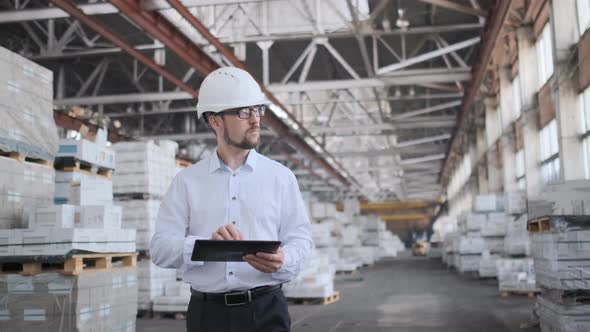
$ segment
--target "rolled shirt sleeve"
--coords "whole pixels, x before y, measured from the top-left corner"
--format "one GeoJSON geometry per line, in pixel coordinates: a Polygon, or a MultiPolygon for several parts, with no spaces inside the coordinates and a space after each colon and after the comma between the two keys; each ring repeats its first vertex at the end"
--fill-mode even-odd
{"type": "Polygon", "coordinates": [[[281,208],[279,234],[279,240],[283,243],[282,247],[284,255],[284,262],[281,268],[276,272],[272,274],[272,278],[285,282],[290,280],[296,276],[305,266],[308,262],[313,248],[313,242],[311,236],[311,228],[309,218],[295,177],[293,173],[289,171],[289,179],[281,194],[281,208]]]}

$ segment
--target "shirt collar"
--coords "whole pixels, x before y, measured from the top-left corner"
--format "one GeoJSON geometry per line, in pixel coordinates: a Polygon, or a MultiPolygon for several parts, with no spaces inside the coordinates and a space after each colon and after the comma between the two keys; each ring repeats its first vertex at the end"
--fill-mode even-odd
{"type": "MultiPolygon", "coordinates": [[[[225,163],[218,157],[217,148],[212,155],[209,162],[209,173],[212,173],[219,169],[225,168],[226,167],[225,163]]],[[[251,149],[243,166],[242,167],[246,166],[253,171],[255,168],[259,155],[255,149],[251,149]]]]}

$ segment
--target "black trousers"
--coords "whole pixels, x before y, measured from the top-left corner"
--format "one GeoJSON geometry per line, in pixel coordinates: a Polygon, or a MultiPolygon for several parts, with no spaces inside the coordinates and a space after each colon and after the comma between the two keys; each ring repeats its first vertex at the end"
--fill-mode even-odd
{"type": "Polygon", "coordinates": [[[222,301],[205,300],[192,296],[188,307],[186,325],[187,323],[187,332],[195,332],[199,331],[214,332],[277,332],[290,331],[291,321],[288,309],[288,305],[282,290],[277,291],[259,296],[253,302],[238,306],[227,307],[222,301]]]}

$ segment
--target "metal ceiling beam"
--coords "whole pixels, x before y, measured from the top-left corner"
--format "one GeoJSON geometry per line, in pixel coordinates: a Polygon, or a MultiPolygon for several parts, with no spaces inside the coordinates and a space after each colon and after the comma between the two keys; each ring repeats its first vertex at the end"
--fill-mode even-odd
{"type": "Polygon", "coordinates": [[[461,101],[454,101],[445,103],[417,110],[410,111],[401,113],[401,114],[393,116],[391,120],[397,121],[414,117],[420,115],[426,114],[451,108],[461,105],[461,101]]]}
{"type": "MultiPolygon", "coordinates": [[[[290,127],[273,112],[269,112],[264,118],[266,124],[285,139],[293,146],[305,154],[341,182],[346,185],[352,185],[351,181],[325,159],[331,157],[328,151],[322,148],[321,146],[266,87],[260,83],[261,88],[271,102],[284,110],[289,120],[295,124],[306,138],[312,140],[316,147],[321,147],[319,152],[313,148],[302,138],[291,130],[290,127]]],[[[231,63],[235,66],[248,71],[245,65],[236,57],[234,53],[218,40],[179,0],[166,0],[176,11],[221,53],[231,63]]],[[[145,14],[139,13],[143,16],[135,16],[134,22],[138,24],[147,31],[153,30],[150,22],[140,20],[145,14]]],[[[163,39],[158,38],[160,41],[168,46],[176,40],[163,39]]],[[[163,36],[166,38],[174,38],[174,35],[180,35],[185,36],[181,32],[174,28],[175,33],[171,36],[163,36]]],[[[111,0],[119,9],[123,10],[123,6],[116,5],[123,0],[111,0]]],[[[138,0],[129,0],[125,2],[139,4],[138,0]]],[[[200,71],[204,76],[215,68],[208,71],[200,71]]],[[[129,8],[130,11],[137,11],[139,8],[129,8]]],[[[190,47],[198,47],[189,41],[190,47]]],[[[175,51],[180,57],[185,57],[175,51]]],[[[186,62],[192,64],[191,60],[186,62]]],[[[165,23],[170,23],[164,19],[165,23]]],[[[196,70],[200,68],[195,66],[196,70]]],[[[140,8],[138,12],[142,12],[140,8]]]]}
{"type": "Polygon", "coordinates": [[[464,5],[453,1],[447,0],[420,0],[420,1],[444,8],[471,15],[479,16],[482,17],[486,17],[488,13],[486,11],[476,8],[464,5]]]}
{"type": "Polygon", "coordinates": [[[476,37],[467,40],[450,45],[446,47],[441,48],[425,53],[419,55],[411,58],[405,59],[397,63],[392,64],[378,69],[377,72],[378,75],[384,75],[398,70],[412,65],[418,63],[422,62],[468,47],[476,44],[480,42],[480,37],[476,37]]]}
{"type": "Polygon", "coordinates": [[[123,94],[111,95],[94,96],[78,97],[58,99],[54,99],[54,105],[60,106],[77,105],[119,104],[160,101],[169,100],[182,100],[193,99],[194,97],[189,93],[181,91],[175,92],[164,92],[142,93],[123,94]]]}
{"type": "MultiPolygon", "coordinates": [[[[201,140],[208,140],[206,139],[215,140],[216,138],[214,134],[211,130],[210,132],[203,132],[187,134],[176,134],[164,135],[160,135],[142,136],[137,139],[144,140],[170,140],[182,142],[182,141],[201,140]]],[[[276,137],[276,135],[273,131],[269,130],[261,130],[259,134],[263,137],[276,137]]]]}
{"type": "Polygon", "coordinates": [[[376,78],[370,78],[346,80],[314,81],[309,81],[304,83],[282,84],[269,84],[268,89],[274,93],[291,92],[299,92],[319,90],[352,89],[350,88],[374,88],[401,85],[411,85],[436,82],[445,82],[466,81],[470,79],[469,69],[457,68],[452,69],[444,68],[439,69],[425,69],[409,70],[394,72],[393,75],[376,78]]]}
{"type": "Polygon", "coordinates": [[[138,51],[116,34],[111,31],[99,21],[94,18],[84,14],[84,12],[77,8],[75,4],[67,0],[51,0],[51,2],[58,6],[70,15],[89,27],[116,45],[147,66],[185,91],[193,97],[198,96],[198,90],[194,89],[159,65],[151,58],[138,51]]]}
{"type": "Polygon", "coordinates": [[[448,181],[450,162],[454,157],[456,153],[456,146],[458,143],[458,136],[464,124],[465,114],[469,112],[482,83],[489,62],[504,22],[508,15],[511,0],[498,0],[494,2],[482,36],[482,42],[479,46],[478,53],[475,64],[472,68],[472,72],[473,76],[467,88],[462,101],[462,106],[458,114],[457,125],[454,130],[441,171],[440,179],[445,186],[448,181]]]}
{"type": "Polygon", "coordinates": [[[407,159],[402,160],[400,163],[403,166],[412,164],[428,162],[432,161],[441,160],[445,158],[445,154],[437,154],[435,155],[427,156],[423,157],[407,159]]]}
{"type": "Polygon", "coordinates": [[[400,148],[404,148],[411,147],[417,145],[429,143],[448,139],[452,136],[449,134],[442,134],[444,135],[439,135],[435,136],[422,138],[413,140],[409,140],[396,143],[396,147],[400,148]]]}

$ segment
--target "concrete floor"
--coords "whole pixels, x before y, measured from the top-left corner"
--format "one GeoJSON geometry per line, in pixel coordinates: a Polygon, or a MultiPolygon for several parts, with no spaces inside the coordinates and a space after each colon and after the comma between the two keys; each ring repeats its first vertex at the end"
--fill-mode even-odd
{"type": "MultiPolygon", "coordinates": [[[[406,257],[401,259],[380,262],[369,268],[361,269],[360,278],[336,281],[335,288],[341,292],[341,301],[325,306],[299,305],[289,306],[293,323],[292,328],[294,332],[303,331],[308,332],[317,331],[327,332],[364,331],[370,332],[385,331],[504,331],[541,331],[537,328],[521,329],[521,324],[529,323],[534,300],[526,297],[516,297],[500,298],[496,280],[480,280],[473,276],[460,275],[453,271],[447,271],[440,261],[423,258],[406,257]]],[[[168,319],[139,319],[137,323],[137,331],[160,331],[164,330],[168,332],[185,331],[185,322],[168,319]]]]}

